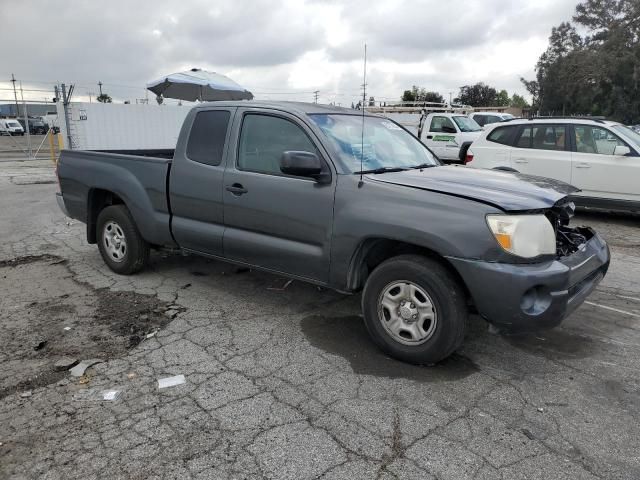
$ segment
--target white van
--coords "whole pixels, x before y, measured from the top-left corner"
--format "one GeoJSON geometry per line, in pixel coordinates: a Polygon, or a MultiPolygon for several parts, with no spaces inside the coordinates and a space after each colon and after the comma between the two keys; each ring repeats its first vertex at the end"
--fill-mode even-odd
{"type": "Polygon", "coordinates": [[[2,134],[9,135],[24,135],[24,129],[18,121],[14,119],[0,119],[0,130],[2,134]]]}

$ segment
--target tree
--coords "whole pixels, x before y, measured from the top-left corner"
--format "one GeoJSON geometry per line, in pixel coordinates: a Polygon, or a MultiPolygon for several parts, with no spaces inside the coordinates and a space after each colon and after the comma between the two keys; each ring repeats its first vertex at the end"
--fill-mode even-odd
{"type": "Polygon", "coordinates": [[[636,0],[584,0],[577,5],[572,23],[564,22],[552,29],[547,50],[542,54],[536,65],[536,80],[523,80],[524,85],[532,95],[534,107],[544,114],[561,114],[565,115],[580,114],[602,115],[627,123],[634,123],[640,120],[640,2],[636,0]]]}
{"type": "Polygon", "coordinates": [[[97,101],[103,103],[112,103],[112,98],[107,94],[105,93],[103,93],[97,97],[97,101]]]}
{"type": "Polygon", "coordinates": [[[427,92],[425,88],[414,85],[411,90],[405,90],[401,98],[402,102],[425,102],[444,103],[444,98],[438,92],[428,91],[427,92]]]}
{"type": "Polygon", "coordinates": [[[509,95],[507,91],[503,89],[497,93],[494,104],[496,106],[509,106],[510,104],[510,100],[509,95]]]}
{"type": "Polygon", "coordinates": [[[521,96],[515,93],[514,93],[511,98],[509,104],[511,107],[520,108],[529,108],[530,106],[524,97],[521,96]]]}
{"type": "Polygon", "coordinates": [[[497,93],[496,89],[481,82],[474,85],[468,85],[461,87],[459,95],[454,101],[456,103],[473,106],[474,107],[482,107],[495,106],[496,103],[497,93]]]}

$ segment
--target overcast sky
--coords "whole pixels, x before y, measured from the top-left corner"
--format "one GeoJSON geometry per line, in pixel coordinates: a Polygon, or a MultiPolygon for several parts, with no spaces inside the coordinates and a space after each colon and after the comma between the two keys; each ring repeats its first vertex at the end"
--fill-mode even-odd
{"type": "MultiPolygon", "coordinates": [[[[118,100],[145,98],[145,83],[165,74],[197,67],[226,74],[256,94],[256,98],[276,98],[312,101],[314,90],[320,90],[320,101],[349,105],[361,95],[363,44],[368,46],[367,92],[380,100],[398,100],[403,90],[415,84],[440,92],[443,96],[456,95],[461,85],[483,81],[497,88],[524,94],[519,77],[533,78],[535,62],[546,47],[551,27],[571,18],[578,0],[439,0],[430,1],[374,0],[293,1],[273,0],[189,0],[49,2],[0,0],[0,99],[13,98],[7,82],[13,72],[26,88],[49,90],[55,82],[76,83],[76,99],[98,91],[97,81],[104,82],[103,90],[118,100]]],[[[24,98],[41,99],[52,96],[47,92],[29,91],[24,98]]]]}

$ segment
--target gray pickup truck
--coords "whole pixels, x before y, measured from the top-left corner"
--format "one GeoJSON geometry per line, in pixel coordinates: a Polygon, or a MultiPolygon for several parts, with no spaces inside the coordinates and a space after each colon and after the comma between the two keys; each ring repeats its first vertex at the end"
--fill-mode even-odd
{"type": "Polygon", "coordinates": [[[351,110],[313,104],[245,101],[204,104],[194,107],[185,119],[175,151],[97,152],[63,150],[57,167],[60,189],[57,200],[64,213],[85,223],[88,243],[96,243],[105,262],[115,273],[132,274],[145,266],[151,249],[168,247],[265,270],[348,293],[362,292],[362,308],[367,329],[376,343],[390,355],[410,363],[431,364],[446,357],[462,344],[469,311],[475,311],[503,332],[526,332],[553,327],[580,305],[605,275],[609,264],[609,248],[600,236],[590,228],[568,226],[574,208],[566,196],[577,189],[553,180],[510,173],[441,165],[431,152],[405,129],[388,119],[351,110]]]}

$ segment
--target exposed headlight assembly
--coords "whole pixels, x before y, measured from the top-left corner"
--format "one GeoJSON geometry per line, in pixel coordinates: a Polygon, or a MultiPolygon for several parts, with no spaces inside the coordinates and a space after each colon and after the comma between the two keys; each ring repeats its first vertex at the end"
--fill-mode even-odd
{"type": "Polygon", "coordinates": [[[532,258],[546,254],[556,254],[556,242],[554,230],[546,216],[540,214],[524,215],[487,215],[487,223],[497,242],[505,250],[522,258],[532,258]]]}

